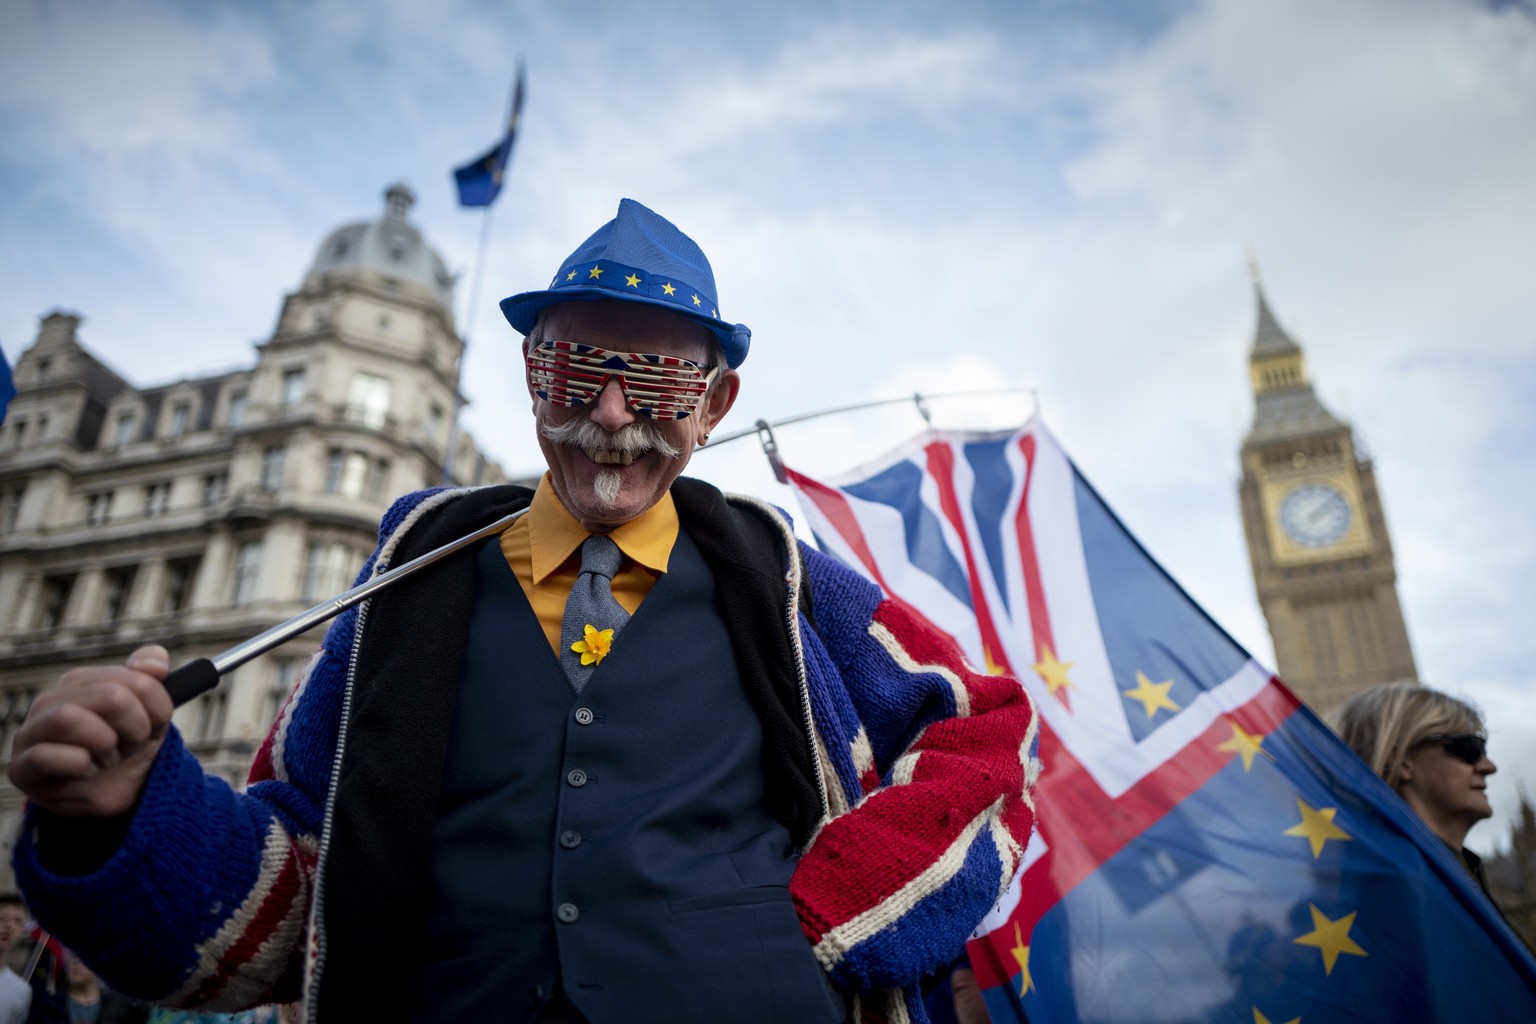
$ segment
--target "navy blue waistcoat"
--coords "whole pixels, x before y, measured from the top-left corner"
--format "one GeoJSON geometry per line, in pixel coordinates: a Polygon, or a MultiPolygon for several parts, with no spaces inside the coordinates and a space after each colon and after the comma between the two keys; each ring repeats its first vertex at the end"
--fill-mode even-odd
{"type": "Polygon", "coordinates": [[[592,1023],[701,1020],[831,1022],[844,1016],[800,930],[787,888],[796,861],[791,836],[765,808],[761,727],[741,683],[730,638],[715,608],[713,577],[693,543],[681,532],[663,574],[579,696],[573,692],[495,538],[479,554],[476,599],[462,667],[434,839],[426,961],[410,987],[413,1021],[532,1021],[558,985],[592,1023]]]}

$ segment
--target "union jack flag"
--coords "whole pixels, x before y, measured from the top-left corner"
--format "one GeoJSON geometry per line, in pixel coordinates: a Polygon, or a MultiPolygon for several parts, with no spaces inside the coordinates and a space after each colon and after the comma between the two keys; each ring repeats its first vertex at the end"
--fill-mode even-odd
{"type": "Polygon", "coordinates": [[[969,946],[993,1019],[1050,1022],[1238,1022],[1536,1020],[1536,964],[1448,848],[1276,678],[1233,641],[1139,545],[1038,421],[1016,433],[927,432],[878,463],[830,484],[788,471],[817,542],[953,637],[974,664],[1019,677],[1042,713],[1037,828],[1015,879],[969,946]]]}

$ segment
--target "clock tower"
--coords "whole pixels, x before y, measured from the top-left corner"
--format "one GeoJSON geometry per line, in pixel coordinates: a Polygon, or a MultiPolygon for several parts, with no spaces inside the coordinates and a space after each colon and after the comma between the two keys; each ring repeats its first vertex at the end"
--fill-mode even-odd
{"type": "Polygon", "coordinates": [[[1358,449],[1351,426],[1328,411],[1312,390],[1301,347],[1286,334],[1270,310],[1254,268],[1257,324],[1249,362],[1255,403],[1253,424],[1241,448],[1240,504],[1258,596],[1273,639],[1277,672],[1290,689],[1320,713],[1327,713],[1351,695],[1379,683],[1418,677],[1396,588],[1393,554],[1371,461],[1358,449]]]}

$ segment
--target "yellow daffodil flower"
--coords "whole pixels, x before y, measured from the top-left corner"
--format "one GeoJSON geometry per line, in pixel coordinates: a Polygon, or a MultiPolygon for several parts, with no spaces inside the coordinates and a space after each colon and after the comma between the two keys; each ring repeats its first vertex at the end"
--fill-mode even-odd
{"type": "Polygon", "coordinates": [[[591,624],[585,624],[584,629],[584,639],[576,641],[571,647],[572,651],[581,655],[581,662],[583,666],[600,663],[610,652],[613,641],[614,629],[599,630],[591,624]]]}

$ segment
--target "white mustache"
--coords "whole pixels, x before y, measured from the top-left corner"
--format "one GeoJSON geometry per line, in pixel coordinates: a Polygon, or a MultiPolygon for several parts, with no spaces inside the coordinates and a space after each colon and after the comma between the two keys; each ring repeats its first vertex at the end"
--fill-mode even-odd
{"type": "Polygon", "coordinates": [[[681,449],[669,443],[658,427],[648,421],[638,421],[628,424],[613,432],[609,432],[585,417],[557,425],[546,423],[540,426],[541,435],[552,441],[580,448],[593,460],[599,462],[628,464],[651,451],[655,451],[664,458],[675,459],[681,456],[681,449]]]}

